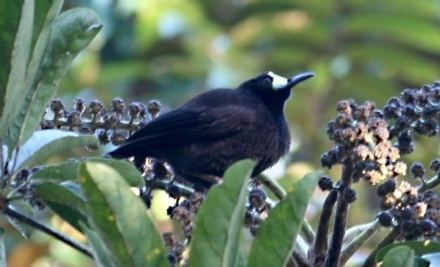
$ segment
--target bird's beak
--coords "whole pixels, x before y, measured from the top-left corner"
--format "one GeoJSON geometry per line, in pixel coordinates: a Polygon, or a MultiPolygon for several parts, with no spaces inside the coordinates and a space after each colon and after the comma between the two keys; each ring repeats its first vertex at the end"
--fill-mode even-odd
{"type": "Polygon", "coordinates": [[[297,84],[314,76],[315,74],[312,72],[304,72],[290,78],[286,78],[278,75],[272,72],[267,73],[272,77],[273,81],[272,83],[272,87],[274,90],[278,90],[289,89],[293,87],[297,84]]]}
{"type": "Polygon", "coordinates": [[[302,82],[306,80],[315,76],[316,75],[312,72],[305,72],[296,75],[288,79],[288,82],[286,86],[285,85],[285,89],[289,89],[302,82]]]}

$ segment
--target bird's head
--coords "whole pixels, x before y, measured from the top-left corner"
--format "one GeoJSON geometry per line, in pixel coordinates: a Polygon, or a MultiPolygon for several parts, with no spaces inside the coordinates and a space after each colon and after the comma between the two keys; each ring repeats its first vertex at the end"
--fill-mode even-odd
{"type": "Polygon", "coordinates": [[[239,88],[243,90],[249,91],[253,94],[258,95],[263,101],[268,103],[272,105],[279,105],[283,106],[284,103],[291,94],[291,89],[296,85],[303,81],[304,81],[316,75],[312,72],[306,72],[300,73],[292,77],[288,78],[278,75],[270,71],[271,72],[264,73],[241,84],[239,88]]]}

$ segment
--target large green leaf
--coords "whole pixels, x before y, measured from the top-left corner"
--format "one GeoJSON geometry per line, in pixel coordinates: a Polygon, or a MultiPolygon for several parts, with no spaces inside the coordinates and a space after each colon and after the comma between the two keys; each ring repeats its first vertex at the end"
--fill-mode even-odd
{"type": "Polygon", "coordinates": [[[211,188],[199,210],[195,219],[195,225],[191,247],[189,262],[189,267],[201,267],[208,266],[212,267],[221,266],[225,267],[234,266],[239,256],[238,244],[244,218],[244,211],[247,194],[247,182],[251,173],[254,163],[248,159],[235,164],[228,169],[225,174],[222,183],[211,188]]]}
{"type": "MultiPolygon", "coordinates": [[[[0,73],[0,119],[2,115],[5,102],[5,96],[7,84],[7,80],[11,69],[11,63],[12,53],[19,23],[24,0],[18,0],[14,1],[2,1],[2,8],[0,8],[0,43],[2,44],[2,48],[0,51],[0,69],[2,70],[0,73]]],[[[2,135],[0,132],[0,136],[2,135]]]]}
{"type": "Polygon", "coordinates": [[[92,253],[94,257],[94,261],[98,267],[115,267],[115,265],[111,261],[111,257],[108,250],[99,236],[96,232],[90,229],[87,225],[81,224],[82,230],[82,232],[86,235],[88,243],[92,250],[92,253]]]}
{"type": "Polygon", "coordinates": [[[37,195],[46,205],[63,219],[77,229],[81,231],[80,223],[87,223],[86,217],[84,213],[85,207],[85,201],[78,194],[71,190],[67,187],[57,184],[49,182],[45,182],[36,184],[35,191],[37,195]]]}
{"type": "Polygon", "coordinates": [[[165,250],[160,237],[152,222],[147,215],[145,206],[141,200],[131,191],[129,186],[117,171],[105,164],[92,162],[83,162],[80,167],[80,183],[87,200],[88,217],[91,224],[105,244],[110,252],[113,262],[118,266],[131,266],[136,267],[147,266],[151,267],[160,266],[168,266],[167,260],[165,256],[165,250]]]}
{"type": "Polygon", "coordinates": [[[410,248],[414,251],[415,255],[420,256],[428,253],[440,251],[440,243],[438,242],[433,242],[411,241],[406,241],[408,242],[403,242],[399,243],[391,244],[382,248],[383,249],[379,250],[375,258],[376,262],[378,262],[382,261],[387,253],[392,249],[400,246],[404,246],[410,248]]]}
{"type": "Polygon", "coordinates": [[[279,202],[275,208],[270,212],[269,216],[262,224],[256,237],[253,241],[249,257],[249,266],[256,267],[264,267],[268,266],[279,267],[283,267],[291,256],[293,247],[299,230],[303,221],[307,205],[320,177],[320,173],[315,172],[307,175],[287,189],[288,193],[285,199],[279,202]]]}
{"type": "MultiPolygon", "coordinates": [[[[17,1],[17,4],[23,2],[20,15],[18,30],[15,36],[13,50],[11,56],[6,56],[5,59],[10,58],[10,62],[4,62],[1,64],[10,64],[10,69],[4,100],[3,111],[0,126],[0,138],[4,138],[6,134],[6,131],[13,121],[14,118],[18,113],[20,107],[16,107],[18,103],[22,102],[23,95],[26,95],[26,88],[23,86],[28,62],[30,56],[32,36],[34,11],[35,5],[33,0],[25,0],[23,1],[17,1]]],[[[14,14],[14,8],[18,7],[10,4],[7,5],[2,7],[5,12],[10,12],[5,8],[9,7],[12,8],[11,14],[14,14]]],[[[9,68],[2,70],[2,72],[8,73],[9,68]]],[[[4,37],[10,39],[12,33],[11,33],[4,37]]],[[[7,15],[1,19],[8,19],[7,15]]],[[[12,51],[5,51],[6,53],[10,53],[12,51]]],[[[15,19],[13,15],[10,19],[15,19]]]]}
{"type": "Polygon", "coordinates": [[[386,267],[413,267],[414,265],[415,259],[415,255],[414,251],[410,248],[405,246],[397,246],[399,247],[395,247],[386,253],[381,266],[386,267]]]}
{"type": "MultiPolygon", "coordinates": [[[[28,114],[27,110],[34,107],[31,106],[32,97],[31,93],[35,87],[34,85],[40,72],[40,68],[48,48],[49,40],[51,33],[51,23],[59,12],[62,5],[63,0],[55,0],[47,14],[43,29],[39,35],[35,45],[33,48],[32,55],[25,71],[21,75],[25,78],[20,85],[21,87],[19,93],[13,101],[13,104],[5,115],[6,120],[4,121],[4,125],[7,134],[5,137],[6,145],[7,143],[11,151],[16,146],[18,141],[23,137],[20,130],[23,124],[23,118],[28,114]]],[[[38,117],[34,117],[32,123],[38,125],[42,114],[38,117]]],[[[28,132],[26,138],[27,139],[33,132],[28,132]]],[[[22,139],[20,144],[24,142],[22,139]]],[[[34,131],[36,127],[31,130],[34,131]]]]}
{"type": "Polygon", "coordinates": [[[77,147],[94,146],[98,145],[98,141],[96,137],[91,135],[80,135],[76,133],[58,130],[52,129],[54,130],[46,130],[34,132],[33,136],[21,147],[18,153],[15,171],[16,170],[34,165],[43,162],[49,157],[55,155],[63,153],[64,155],[69,150],[77,147]]]}
{"type": "MultiPolygon", "coordinates": [[[[77,54],[85,48],[100,30],[101,25],[97,16],[92,10],[82,8],[78,8],[64,12],[55,19],[52,24],[47,26],[52,32],[48,41],[45,55],[34,78],[28,75],[27,84],[31,89],[27,95],[23,108],[10,130],[10,136],[12,144],[21,144],[28,139],[38,126],[47,104],[55,95],[59,82],[66,71],[77,54]]],[[[37,41],[35,50],[38,49],[39,42],[37,41]]],[[[43,34],[47,28],[43,28],[43,34]]],[[[31,69],[28,72],[32,74],[31,69]]]]}
{"type": "Polygon", "coordinates": [[[73,181],[77,179],[78,175],[79,165],[83,162],[89,162],[102,163],[112,168],[118,172],[125,180],[129,185],[137,187],[141,186],[144,182],[140,172],[137,170],[133,164],[125,160],[121,160],[102,158],[93,157],[79,160],[70,160],[57,165],[50,165],[42,167],[42,169],[32,175],[32,179],[36,180],[45,181],[53,181],[57,182],[64,181],[73,181]]]}

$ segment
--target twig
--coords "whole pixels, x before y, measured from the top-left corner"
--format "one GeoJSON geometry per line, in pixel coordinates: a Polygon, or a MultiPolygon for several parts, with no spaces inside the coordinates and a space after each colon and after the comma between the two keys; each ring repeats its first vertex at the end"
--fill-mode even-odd
{"type": "Polygon", "coordinates": [[[436,186],[440,184],[440,179],[437,175],[435,176],[429,180],[424,182],[418,189],[419,192],[423,192],[427,190],[435,188],[436,186]]]}
{"type": "Polygon", "coordinates": [[[89,249],[82,245],[61,234],[46,226],[14,210],[7,206],[6,206],[3,212],[6,216],[10,217],[30,226],[47,234],[55,238],[77,250],[87,256],[93,259],[93,256],[89,249]]]}
{"type": "Polygon", "coordinates": [[[328,246],[328,233],[331,215],[332,215],[334,206],[337,200],[338,192],[336,189],[332,189],[328,195],[323,205],[318,226],[315,239],[311,250],[309,255],[312,263],[316,266],[320,266],[324,262],[326,253],[328,246]]]}
{"type": "Polygon", "coordinates": [[[371,267],[375,266],[375,258],[378,252],[379,251],[384,247],[394,242],[395,239],[399,236],[400,232],[400,231],[395,228],[379,243],[379,244],[370,254],[361,267],[371,267]]]}
{"type": "Polygon", "coordinates": [[[341,178],[338,197],[333,230],[331,242],[327,254],[324,264],[325,267],[334,267],[338,266],[341,251],[346,228],[349,203],[345,200],[343,196],[343,191],[350,187],[353,167],[351,162],[346,162],[344,165],[341,178]]]}
{"type": "Polygon", "coordinates": [[[380,225],[378,221],[379,220],[376,220],[366,229],[363,231],[342,250],[339,266],[344,266],[345,264],[358,249],[367,241],[380,229],[380,225]]]}
{"type": "MultiPolygon", "coordinates": [[[[272,179],[265,175],[261,174],[257,176],[254,178],[265,186],[280,200],[284,199],[285,198],[287,194],[283,188],[276,182],[272,179]]],[[[312,243],[315,238],[315,234],[313,231],[313,229],[308,221],[304,218],[303,222],[301,225],[301,232],[304,236],[304,239],[310,244],[312,243]]]]}

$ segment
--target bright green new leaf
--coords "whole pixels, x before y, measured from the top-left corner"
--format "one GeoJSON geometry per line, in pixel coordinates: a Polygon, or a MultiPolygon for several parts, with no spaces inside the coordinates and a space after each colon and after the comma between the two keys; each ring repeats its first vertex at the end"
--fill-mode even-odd
{"type": "Polygon", "coordinates": [[[146,212],[146,207],[139,197],[131,191],[129,186],[117,171],[110,167],[102,163],[92,162],[85,162],[80,165],[80,183],[87,200],[86,205],[90,224],[104,242],[111,255],[111,260],[118,266],[145,267],[143,266],[156,267],[169,266],[165,254],[165,249],[162,243],[160,236],[146,212]]]}
{"type": "Polygon", "coordinates": [[[415,254],[413,250],[408,247],[404,246],[399,246],[390,250],[385,256],[383,260],[382,267],[412,267],[414,266],[415,258],[415,254]]]}
{"type": "Polygon", "coordinates": [[[310,198],[318,182],[321,172],[315,172],[307,175],[287,189],[288,193],[285,199],[279,202],[275,208],[270,212],[269,216],[262,224],[256,237],[253,241],[249,257],[249,266],[256,267],[283,267],[291,256],[293,247],[295,243],[297,235],[303,221],[305,212],[310,198]]]}
{"type": "Polygon", "coordinates": [[[206,266],[215,267],[227,267],[234,266],[238,263],[239,251],[238,247],[240,234],[243,225],[245,204],[247,196],[247,192],[248,180],[254,166],[253,162],[249,160],[245,160],[237,163],[228,168],[224,176],[222,183],[211,188],[199,210],[195,219],[195,225],[191,247],[189,262],[189,267],[202,267],[206,266]]]}

